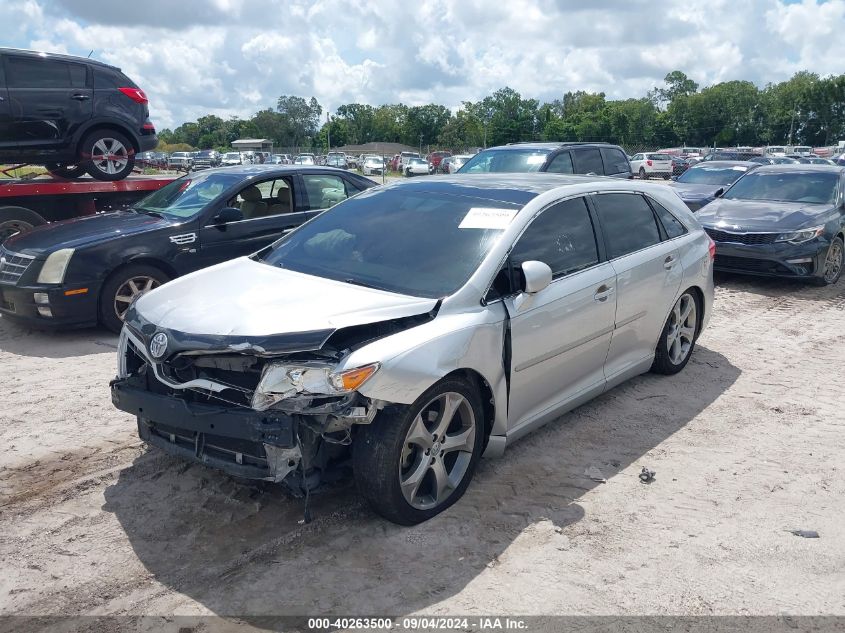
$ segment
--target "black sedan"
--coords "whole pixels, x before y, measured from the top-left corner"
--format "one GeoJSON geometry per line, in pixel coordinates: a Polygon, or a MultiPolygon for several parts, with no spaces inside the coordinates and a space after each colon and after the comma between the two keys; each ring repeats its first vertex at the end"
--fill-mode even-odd
{"type": "Polygon", "coordinates": [[[248,165],[202,171],[179,179],[143,199],[132,209],[49,224],[7,239],[0,248],[0,315],[36,326],[84,326],[99,323],[116,332],[130,303],[140,294],[185,273],[257,251],[334,204],[378,183],[353,173],[327,167],[248,165]]]}
{"type": "Polygon", "coordinates": [[[708,161],[694,165],[681,175],[672,178],[673,182],[669,184],[690,209],[695,212],[712,201],[739,178],[748,171],[759,166],[757,163],[745,161],[708,161]]]}
{"type": "Polygon", "coordinates": [[[845,168],[819,165],[774,165],[759,167],[741,177],[722,196],[699,211],[696,217],[716,244],[715,269],[758,275],[801,278],[823,285],[836,283],[842,274],[845,233],[845,168]]]}

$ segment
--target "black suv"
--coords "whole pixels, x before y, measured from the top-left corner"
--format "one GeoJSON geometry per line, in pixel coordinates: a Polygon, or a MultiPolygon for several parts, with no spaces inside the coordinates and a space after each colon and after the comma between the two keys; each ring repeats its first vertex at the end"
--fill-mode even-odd
{"type": "Polygon", "coordinates": [[[485,149],[468,160],[457,172],[463,174],[501,172],[544,172],[570,174],[582,174],[610,176],[620,178],[633,178],[629,160],[624,152],[619,146],[600,142],[523,142],[485,149]]]}
{"type": "Polygon", "coordinates": [[[137,153],[151,150],[157,146],[156,130],[149,119],[148,100],[143,91],[117,68],[92,60],[73,56],[0,48],[0,163],[29,163],[45,165],[52,174],[64,178],[75,178],[86,172],[98,180],[120,180],[131,173],[137,153]]]}
{"type": "Polygon", "coordinates": [[[220,166],[222,161],[221,155],[215,150],[200,150],[193,158],[193,169],[198,170],[220,166]]]}

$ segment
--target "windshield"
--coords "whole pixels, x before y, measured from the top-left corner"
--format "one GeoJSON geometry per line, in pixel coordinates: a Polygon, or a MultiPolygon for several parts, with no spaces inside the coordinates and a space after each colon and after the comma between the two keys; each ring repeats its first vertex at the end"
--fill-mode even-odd
{"type": "Polygon", "coordinates": [[[328,210],[278,242],[261,260],[270,265],[307,274],[419,297],[438,298],[452,294],[466,283],[517,211],[518,206],[483,199],[426,191],[407,193],[389,189],[366,191],[328,210]]]}
{"type": "Polygon", "coordinates": [[[667,154],[647,154],[647,159],[655,160],[660,161],[667,161],[672,160],[672,156],[667,154]]]}
{"type": "Polygon", "coordinates": [[[677,178],[677,182],[692,184],[721,185],[728,185],[733,183],[741,176],[748,171],[748,167],[739,165],[731,167],[724,167],[708,166],[694,167],[688,170],[677,178]]]}
{"type": "Polygon", "coordinates": [[[144,198],[134,207],[137,211],[158,213],[166,216],[172,216],[180,218],[188,218],[194,215],[215,199],[227,189],[240,180],[240,176],[229,174],[224,173],[213,173],[185,176],[176,180],[144,198]]]}
{"type": "Polygon", "coordinates": [[[545,162],[550,150],[540,149],[492,149],[480,152],[467,161],[460,169],[458,173],[523,172],[537,172],[545,162]]]}
{"type": "Polygon", "coordinates": [[[239,158],[239,154],[237,153],[227,153],[223,156],[227,159],[237,159],[239,158]]]}
{"type": "Polygon", "coordinates": [[[793,172],[766,173],[752,172],[737,181],[723,196],[727,199],[799,202],[814,204],[832,204],[835,199],[838,177],[837,173],[797,171],[793,172]]]}

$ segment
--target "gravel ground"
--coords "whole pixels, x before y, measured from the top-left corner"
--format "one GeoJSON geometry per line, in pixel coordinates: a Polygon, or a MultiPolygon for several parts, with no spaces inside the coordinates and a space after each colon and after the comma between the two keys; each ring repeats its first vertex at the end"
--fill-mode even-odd
{"type": "Polygon", "coordinates": [[[827,289],[741,277],[718,278],[716,310],[687,369],[674,378],[642,375],[518,442],[500,460],[484,460],[464,499],[437,518],[414,528],[395,527],[371,514],[349,484],[313,498],[315,521],[302,524],[302,504],[272,486],[249,487],[202,466],[187,464],[147,448],[137,439],[134,420],[111,407],[107,384],[115,370],[116,338],[98,329],[54,334],[30,331],[0,319],[0,443],[0,614],[57,615],[98,614],[130,615],[429,614],[735,614],[845,615],[845,419],[840,378],[845,348],[845,281],[827,289]],[[643,465],[657,472],[655,482],[643,485],[637,477],[643,465]],[[808,540],[789,533],[793,529],[817,530],[821,538],[808,540]],[[594,467],[608,481],[601,483],[584,474],[594,467]]]}

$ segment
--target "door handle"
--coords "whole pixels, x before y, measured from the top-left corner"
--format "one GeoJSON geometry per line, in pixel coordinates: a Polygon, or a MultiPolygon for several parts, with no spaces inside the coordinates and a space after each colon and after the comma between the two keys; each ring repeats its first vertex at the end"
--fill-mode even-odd
{"type": "Polygon", "coordinates": [[[608,286],[603,283],[596,291],[594,295],[594,300],[600,302],[604,302],[612,295],[614,291],[613,287],[608,286]]]}
{"type": "Polygon", "coordinates": [[[80,94],[75,94],[70,97],[73,99],[79,101],[84,101],[90,99],[90,95],[80,94]]]}
{"type": "Polygon", "coordinates": [[[668,270],[670,270],[675,264],[677,260],[676,259],[674,255],[670,255],[665,258],[664,263],[664,268],[668,270]]]}

